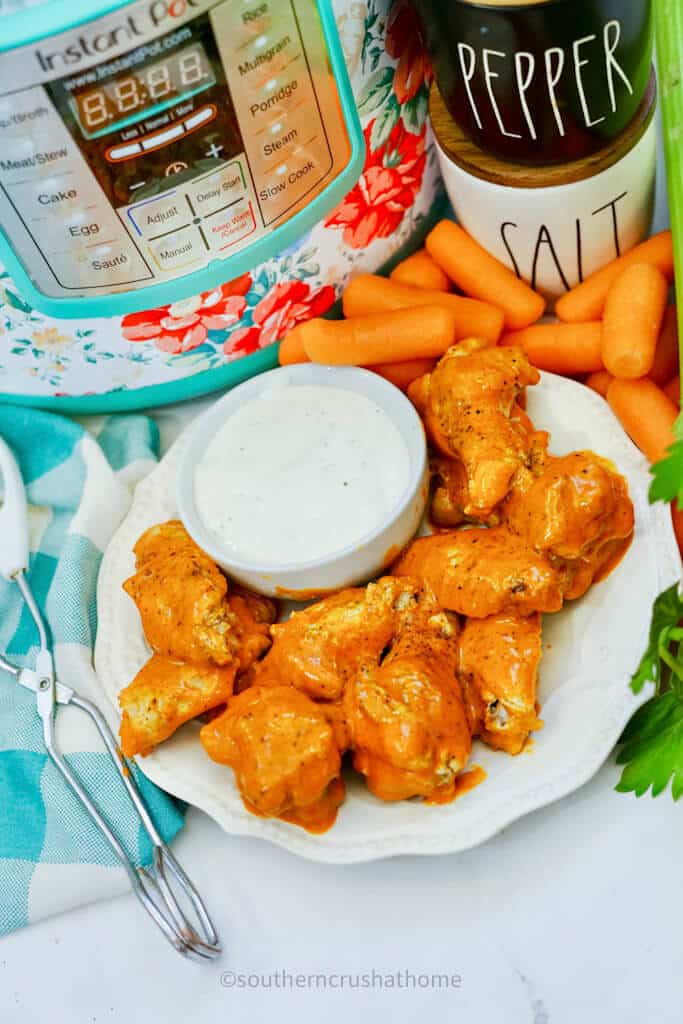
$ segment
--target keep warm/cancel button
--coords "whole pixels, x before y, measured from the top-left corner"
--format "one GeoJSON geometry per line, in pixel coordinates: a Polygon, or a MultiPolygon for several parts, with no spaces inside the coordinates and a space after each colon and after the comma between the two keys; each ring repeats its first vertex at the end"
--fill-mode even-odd
{"type": "Polygon", "coordinates": [[[256,220],[251,202],[245,198],[234,203],[226,209],[204,219],[203,226],[209,237],[212,250],[219,252],[227,249],[252,234],[256,228],[256,220]]]}
{"type": "Polygon", "coordinates": [[[304,155],[295,160],[289,160],[276,167],[268,182],[259,187],[258,196],[266,225],[271,223],[309,192],[324,178],[328,168],[323,168],[312,158],[304,155]]]}

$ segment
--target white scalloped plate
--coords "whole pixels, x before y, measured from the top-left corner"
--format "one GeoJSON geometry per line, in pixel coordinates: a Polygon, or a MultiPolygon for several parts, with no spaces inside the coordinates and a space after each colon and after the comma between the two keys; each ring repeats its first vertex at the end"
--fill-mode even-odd
{"type": "MultiPolygon", "coordinates": [[[[416,800],[386,805],[369,794],[360,780],[351,777],[346,801],[332,830],[315,836],[284,822],[256,818],[244,809],[230,769],[211,762],[198,741],[198,726],[191,722],[139,765],[157,785],[211,815],[229,833],[262,837],[303,856],[323,862],[355,863],[398,854],[431,854],[462,851],[483,842],[515,820],[579,788],[599,769],[640,700],[632,695],[627,682],[646,645],[652,602],[657,594],[680,577],[680,561],[667,507],[647,504],[649,477],[646,461],[626,437],[604,400],[582,385],[545,373],[540,384],[528,392],[528,411],[536,425],[551,432],[553,453],[591,447],[615,462],[628,479],[636,513],[636,532],[630,551],[613,575],[557,615],[544,617],[544,652],[539,683],[545,726],[536,736],[529,751],[513,758],[476,744],[471,762],[483,765],[489,775],[481,785],[449,806],[428,806],[416,800]]],[[[178,456],[184,442],[182,435],[152,474],[139,484],[130,512],[111,541],[103,559],[98,586],[99,623],[95,659],[99,682],[114,707],[119,692],[134,676],[149,655],[136,608],[120,586],[134,570],[133,544],[147,527],[175,516],[174,484],[178,456]]]]}

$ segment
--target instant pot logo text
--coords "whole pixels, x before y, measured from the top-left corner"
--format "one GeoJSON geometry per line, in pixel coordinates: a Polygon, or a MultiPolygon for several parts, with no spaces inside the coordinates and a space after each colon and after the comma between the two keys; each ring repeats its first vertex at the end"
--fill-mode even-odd
{"type": "Polygon", "coordinates": [[[83,33],[73,36],[65,47],[49,51],[41,49],[35,49],[35,56],[43,72],[58,72],[64,68],[71,68],[84,62],[91,63],[100,55],[125,52],[132,45],[154,36],[158,28],[171,28],[176,21],[209,8],[217,0],[154,0],[147,4],[135,5],[125,18],[111,25],[103,21],[101,30],[87,34],[83,33]]]}

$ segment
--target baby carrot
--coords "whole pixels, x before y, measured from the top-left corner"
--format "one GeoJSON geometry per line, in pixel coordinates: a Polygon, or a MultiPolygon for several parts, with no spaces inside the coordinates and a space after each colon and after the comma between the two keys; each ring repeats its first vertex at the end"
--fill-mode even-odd
{"type": "Polygon", "coordinates": [[[367,366],[367,368],[383,377],[402,391],[406,391],[409,386],[415,379],[431,372],[435,364],[435,358],[426,358],[422,359],[415,359],[394,363],[384,363],[367,366]]]}
{"type": "Polygon", "coordinates": [[[626,431],[634,442],[653,464],[663,458],[668,448],[674,441],[673,425],[678,413],[676,405],[650,380],[645,378],[638,380],[614,379],[608,389],[607,400],[626,431]]]}
{"type": "Polygon", "coordinates": [[[446,292],[450,291],[450,281],[446,274],[423,248],[399,263],[389,275],[390,279],[397,283],[428,290],[446,292]]]}
{"type": "Polygon", "coordinates": [[[601,325],[597,323],[569,324],[550,323],[532,326],[523,330],[506,333],[501,341],[501,345],[515,345],[523,349],[532,365],[540,369],[568,376],[575,376],[587,373],[592,373],[603,369],[601,354],[601,325]]]}
{"type": "Polygon", "coordinates": [[[669,304],[666,309],[659,336],[653,364],[648,376],[660,387],[677,374],[679,369],[679,348],[677,318],[677,308],[675,304],[669,304]]]}
{"type": "Polygon", "coordinates": [[[426,240],[427,251],[462,291],[471,296],[498,306],[503,310],[506,327],[513,329],[523,328],[537,321],[545,309],[545,300],[473,239],[458,225],[451,221],[443,220],[431,231],[426,240]]]}
{"type": "Polygon", "coordinates": [[[606,296],[602,330],[602,357],[605,368],[616,377],[623,379],[637,379],[649,373],[653,365],[657,343],[667,302],[668,284],[663,274],[654,266],[642,262],[627,266],[613,282],[606,296]]]}
{"type": "Polygon", "coordinates": [[[565,322],[584,322],[599,319],[602,315],[608,290],[614,281],[625,268],[636,263],[648,263],[658,268],[669,281],[673,281],[673,249],[671,231],[666,230],[650,238],[595,272],[560,298],[556,304],[555,311],[558,318],[565,322]]]}
{"type": "Polygon", "coordinates": [[[309,361],[303,346],[303,342],[301,332],[301,323],[290,330],[285,336],[280,343],[278,357],[280,365],[285,366],[309,361]]]}
{"type": "Polygon", "coordinates": [[[458,316],[444,306],[420,306],[338,321],[313,318],[301,325],[304,349],[311,360],[330,365],[349,365],[364,366],[387,362],[400,362],[420,358],[433,358],[443,355],[456,339],[458,316]]]}
{"type": "Polygon", "coordinates": [[[457,315],[456,328],[457,339],[472,336],[484,338],[494,344],[498,341],[503,327],[503,315],[500,309],[483,302],[439,291],[419,289],[390,280],[377,275],[361,274],[352,279],[344,292],[342,300],[344,315],[348,318],[425,305],[441,305],[457,315]]]}
{"type": "Polygon", "coordinates": [[[585,380],[585,384],[606,399],[608,389],[610,384],[613,379],[612,375],[606,370],[599,370],[589,375],[585,380]]]}
{"type": "Polygon", "coordinates": [[[678,374],[664,386],[662,390],[677,406],[681,404],[681,386],[680,377],[678,374]]]}

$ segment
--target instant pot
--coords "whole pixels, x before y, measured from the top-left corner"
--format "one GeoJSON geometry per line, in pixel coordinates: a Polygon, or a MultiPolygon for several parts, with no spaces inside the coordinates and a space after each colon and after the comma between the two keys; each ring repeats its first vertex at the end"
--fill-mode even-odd
{"type": "Polygon", "coordinates": [[[0,0],[0,261],[0,398],[74,411],[107,411],[180,400],[230,385],[276,363],[275,344],[296,322],[329,312],[352,272],[381,269],[415,246],[439,212],[442,193],[426,114],[430,71],[420,44],[417,18],[407,0],[46,0],[0,0]]]}

